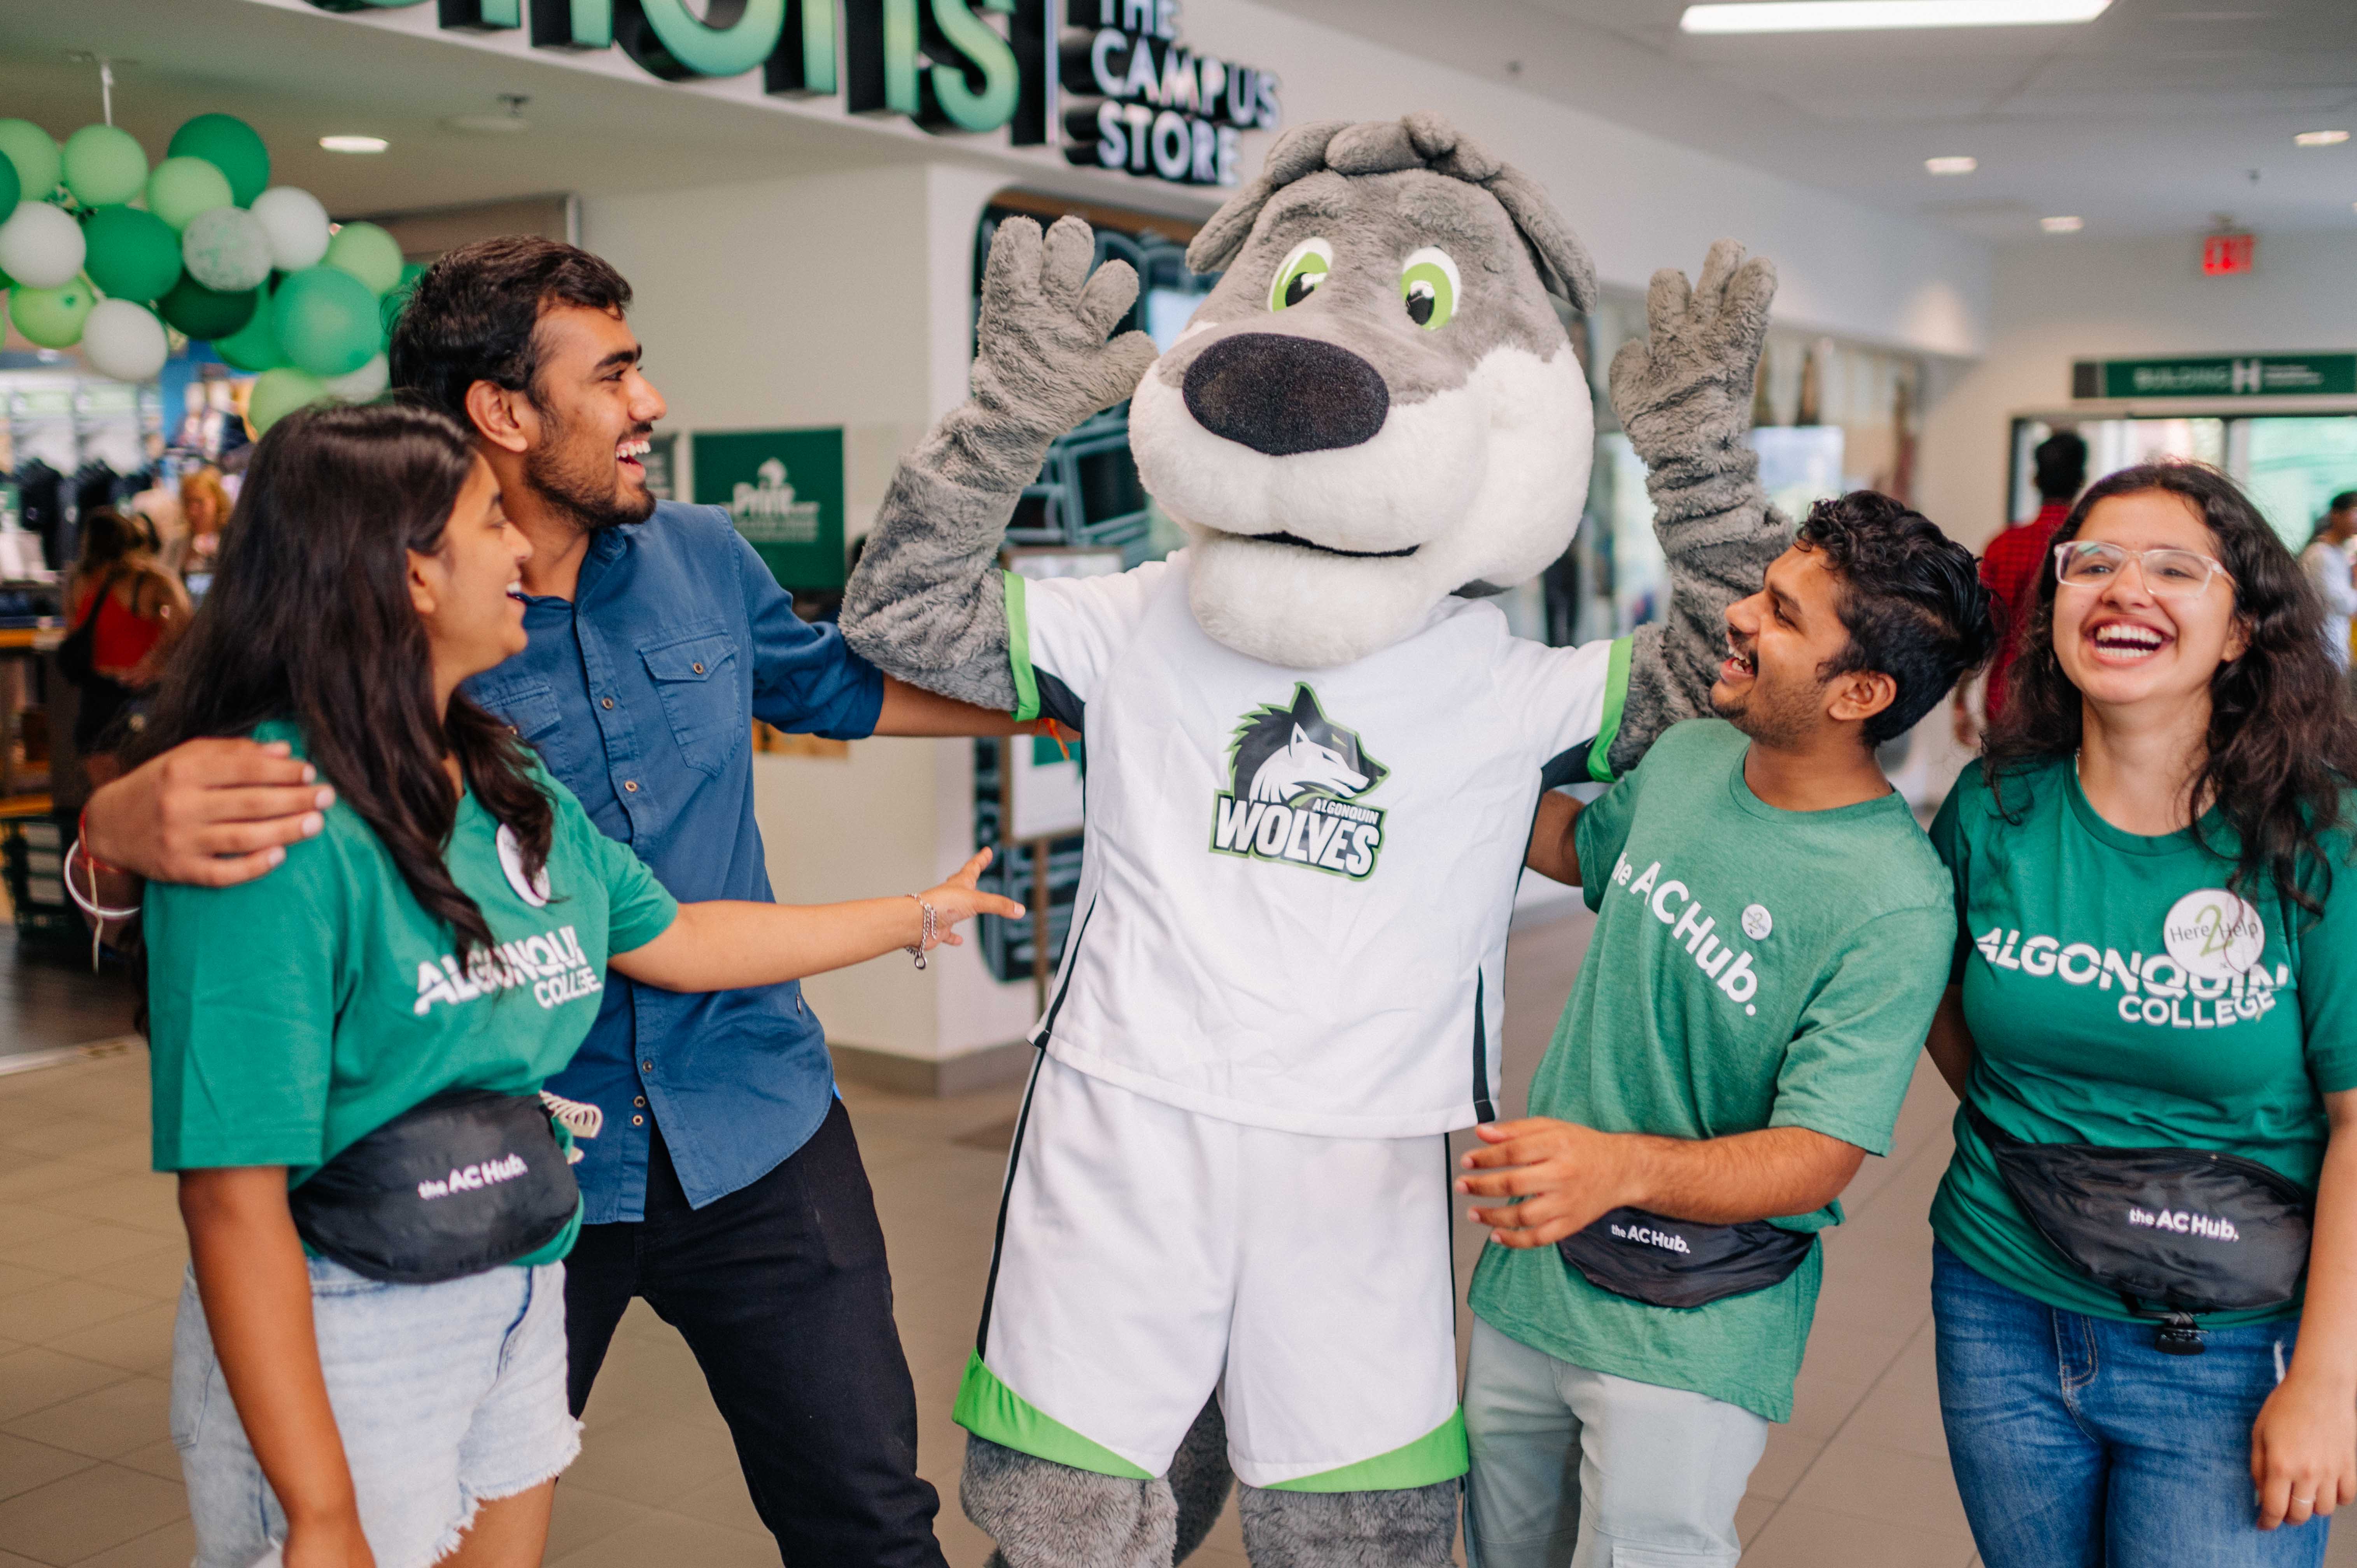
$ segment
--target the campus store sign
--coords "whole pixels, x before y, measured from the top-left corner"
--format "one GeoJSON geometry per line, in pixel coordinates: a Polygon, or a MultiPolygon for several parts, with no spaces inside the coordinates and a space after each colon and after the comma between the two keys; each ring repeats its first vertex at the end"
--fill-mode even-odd
{"type": "MultiPolygon", "coordinates": [[[[1178,0],[436,0],[441,27],[480,32],[524,31],[535,47],[579,51],[618,47],[648,72],[668,81],[731,77],[759,70],[766,91],[787,97],[841,97],[851,113],[902,116],[935,133],[1006,133],[1017,146],[1059,144],[1070,162],[1189,185],[1237,184],[1241,132],[1279,124],[1278,80],[1267,72],[1191,51],[1178,37],[1178,0]]],[[[317,8],[343,12],[408,8],[426,0],[310,0],[317,8]]]]}

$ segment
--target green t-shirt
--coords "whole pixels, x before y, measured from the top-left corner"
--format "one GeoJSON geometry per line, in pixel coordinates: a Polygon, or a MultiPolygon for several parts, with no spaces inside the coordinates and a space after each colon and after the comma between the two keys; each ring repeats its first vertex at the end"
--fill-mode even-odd
{"type": "MultiPolygon", "coordinates": [[[[221,890],[149,883],[144,900],[151,1022],[154,1165],[160,1170],[285,1165],[294,1186],[359,1138],[433,1095],[459,1087],[529,1094],[568,1062],[597,1017],[608,955],[650,942],[674,920],[678,906],[630,849],[597,830],[571,791],[534,768],[556,815],[543,882],[526,885],[512,837],[468,794],[461,800],[446,860],[455,883],[478,902],[500,946],[457,965],[453,930],[421,908],[381,840],[342,800],[328,809],[321,833],[289,848],[285,864],[262,879],[221,890]]],[[[255,738],[302,744],[293,725],[273,722],[257,729],[255,738]]]]}
{"type": "MultiPolygon", "coordinates": [[[[1531,1090],[1530,1112],[1599,1129],[1700,1140],[1779,1126],[1805,1127],[1875,1153],[1884,1153],[1943,983],[1955,933],[1947,878],[1900,795],[1813,813],[1781,811],[1760,801],[1742,778],[1748,739],[1726,722],[1701,719],[1667,730],[1639,767],[1579,816],[1576,843],[1598,922],[1571,997],[1531,1090]]],[[[1787,1419],[1821,1278],[1820,1249],[1779,1285],[1690,1309],[1660,1308],[1593,1287],[1552,1248],[1516,1250],[1490,1245],[1471,1284],[1472,1310],[1510,1337],[1585,1368],[1719,1398],[1778,1422],[1787,1419]]],[[[1840,1221],[1835,1205],[1775,1223],[1808,1232],[1840,1221]]]]}
{"type": "MultiPolygon", "coordinates": [[[[2334,871],[2319,922],[2270,889],[2244,903],[2226,889],[2234,865],[2186,832],[2147,838],[2104,822],[2084,798],[2072,763],[2059,760],[2008,777],[1996,795],[1977,767],[1965,772],[1932,825],[1932,840],[1952,873],[1960,929],[1953,964],[1975,1047],[1972,1101],[1998,1128],[2025,1141],[2218,1149],[2256,1160],[2313,1190],[2328,1137],[2321,1095],[2357,1087],[2357,877],[2345,832],[2324,840],[2334,871]]],[[[1986,1150],[1960,1111],[1954,1123],[1956,1151],[1931,1212],[1935,1235],[1973,1269],[2050,1305],[2090,1316],[2129,1320],[2122,1300],[2079,1273],[2029,1225],[2006,1191],[1986,1150]]],[[[2293,1316],[2298,1304],[2204,1319],[2218,1326],[2293,1316]]],[[[2231,855],[2232,833],[2213,816],[2212,840],[2231,855]]]]}

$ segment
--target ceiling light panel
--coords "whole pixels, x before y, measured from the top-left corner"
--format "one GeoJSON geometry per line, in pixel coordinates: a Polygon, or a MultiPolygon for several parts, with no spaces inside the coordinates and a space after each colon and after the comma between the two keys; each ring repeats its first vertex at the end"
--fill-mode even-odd
{"type": "Polygon", "coordinates": [[[1968,156],[1946,156],[1927,158],[1924,166],[1927,171],[1935,176],[1960,176],[1974,173],[1977,168],[1977,158],[1968,156]]]}
{"type": "Polygon", "coordinates": [[[330,152],[351,154],[379,154],[384,152],[390,145],[385,138],[354,134],[331,134],[320,138],[318,145],[330,152]]]}
{"type": "Polygon", "coordinates": [[[2352,134],[2344,129],[2309,130],[2294,136],[2295,145],[2301,147],[2317,147],[2339,145],[2349,141],[2352,134]]]}
{"type": "Polygon", "coordinates": [[[2083,227],[2083,219],[2074,215],[2059,215],[2041,218],[2040,221],[2041,229],[2048,233],[2059,234],[2079,232],[2083,227]]]}
{"type": "Polygon", "coordinates": [[[1679,27],[1687,34],[1714,35],[1849,30],[1877,30],[2083,24],[2093,20],[2108,8],[2112,0],[1752,0],[1749,3],[1690,5],[1682,15],[1679,27]]]}

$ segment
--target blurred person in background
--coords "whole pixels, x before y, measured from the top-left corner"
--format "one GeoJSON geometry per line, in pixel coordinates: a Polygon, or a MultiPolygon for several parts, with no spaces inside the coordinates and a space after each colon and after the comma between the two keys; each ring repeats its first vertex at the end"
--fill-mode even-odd
{"type": "Polygon", "coordinates": [[[185,530],[185,542],[173,564],[193,594],[200,596],[210,582],[219,553],[221,531],[230,517],[232,503],[219,473],[210,467],[194,468],[182,478],[179,489],[179,509],[185,530]]]}
{"type": "Polygon", "coordinates": [[[2337,668],[2346,673],[2352,665],[2351,638],[2352,615],[2357,615],[2357,567],[2349,547],[2352,538],[2357,538],[2357,489],[2334,495],[2313,537],[2300,555],[2300,564],[2320,596],[2324,610],[2323,635],[2328,652],[2337,668]]]}
{"type": "MultiPolygon", "coordinates": [[[[1982,685],[1984,722],[1993,726],[2003,714],[2009,670],[2020,646],[2020,618],[2036,598],[2038,585],[2054,536],[2087,480],[2088,447],[2075,430],[2058,430],[2033,450],[2034,475],[2042,504],[2030,519],[2009,525],[1989,542],[1981,560],[1981,579],[1998,598],[2005,613],[2000,643],[1982,685]]],[[[1976,746],[1979,730],[1971,710],[1968,685],[1958,685],[1954,699],[1955,729],[1960,744],[1976,746]]]]}
{"type": "Polygon", "coordinates": [[[76,750],[93,787],[112,780],[120,771],[114,757],[135,703],[159,682],[165,662],[186,623],[191,604],[182,584],[157,558],[156,536],[145,521],[102,507],[85,515],[70,596],[72,629],[58,652],[60,668],[81,693],[73,731],[76,750]]]}

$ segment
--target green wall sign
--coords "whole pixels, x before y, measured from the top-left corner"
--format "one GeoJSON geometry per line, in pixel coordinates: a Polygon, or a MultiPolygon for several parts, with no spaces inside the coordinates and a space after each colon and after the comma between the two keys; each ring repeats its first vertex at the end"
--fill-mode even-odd
{"type": "MultiPolygon", "coordinates": [[[[576,50],[619,48],[648,72],[669,82],[761,72],[764,91],[792,97],[841,95],[851,113],[904,117],[937,134],[1006,131],[1013,145],[1061,145],[1071,162],[1184,184],[1234,186],[1242,131],[1278,124],[1278,80],[1269,73],[1192,52],[1178,38],[1178,0],[436,0],[442,28],[479,32],[522,31],[534,47],[576,50]]],[[[318,9],[348,13],[409,8],[426,0],[309,0],[318,9]]]]}
{"type": "Polygon", "coordinates": [[[755,548],[781,586],[802,593],[842,589],[846,580],[843,430],[833,427],[694,435],[692,441],[695,501],[726,509],[736,528],[755,548]]]}
{"type": "Polygon", "coordinates": [[[2290,354],[2075,361],[2072,371],[2073,398],[2228,398],[2244,396],[2357,395],[2357,352],[2290,354]]]}

